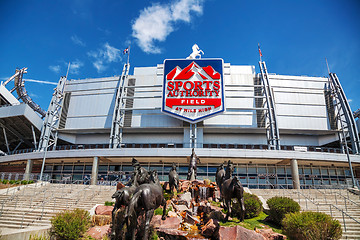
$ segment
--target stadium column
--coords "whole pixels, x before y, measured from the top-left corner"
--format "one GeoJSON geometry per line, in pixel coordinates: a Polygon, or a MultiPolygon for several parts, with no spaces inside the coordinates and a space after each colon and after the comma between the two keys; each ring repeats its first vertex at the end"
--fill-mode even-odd
{"type": "Polygon", "coordinates": [[[98,172],[99,162],[99,157],[96,157],[96,155],[93,159],[92,171],[91,178],[91,185],[96,185],[97,183],[98,172]]]}
{"type": "Polygon", "coordinates": [[[31,174],[33,166],[33,161],[31,160],[27,160],[27,162],[24,175],[24,180],[30,180],[29,177],[30,179],[30,174],[31,174]]]}
{"type": "Polygon", "coordinates": [[[297,160],[295,159],[291,159],[291,171],[292,175],[293,187],[295,189],[300,189],[300,185],[299,176],[297,160]]]}

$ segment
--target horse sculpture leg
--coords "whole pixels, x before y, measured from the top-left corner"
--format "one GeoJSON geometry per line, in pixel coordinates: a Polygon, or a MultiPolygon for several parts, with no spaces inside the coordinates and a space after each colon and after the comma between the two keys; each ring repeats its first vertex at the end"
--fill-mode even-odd
{"type": "Polygon", "coordinates": [[[154,209],[149,209],[151,210],[146,211],[145,216],[145,228],[143,240],[148,240],[149,236],[149,234],[150,222],[154,214],[154,209]]]}
{"type": "Polygon", "coordinates": [[[225,207],[227,211],[226,217],[225,218],[225,222],[227,222],[229,217],[231,213],[231,199],[225,199],[225,207]]]}
{"type": "Polygon", "coordinates": [[[240,203],[241,210],[240,221],[244,221],[245,213],[244,199],[243,195],[242,197],[238,199],[239,205],[240,203]]]}
{"type": "Polygon", "coordinates": [[[164,199],[161,205],[163,206],[163,211],[162,220],[165,220],[167,216],[166,213],[166,209],[167,203],[165,199],[164,199]]]}

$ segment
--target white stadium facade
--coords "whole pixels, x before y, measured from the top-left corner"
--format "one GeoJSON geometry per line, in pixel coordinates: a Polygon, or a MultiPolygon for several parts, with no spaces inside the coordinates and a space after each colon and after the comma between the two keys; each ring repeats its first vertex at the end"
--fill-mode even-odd
{"type": "Polygon", "coordinates": [[[260,73],[255,73],[255,66],[241,66],[225,63],[220,59],[179,59],[166,61],[153,67],[135,67],[132,75],[129,74],[130,64],[125,64],[121,76],[74,80],[61,77],[53,95],[47,112],[40,109],[28,96],[24,86],[23,75],[27,69],[17,69],[14,76],[0,85],[0,179],[40,179],[59,181],[83,182],[89,184],[113,184],[120,180],[126,180],[132,171],[131,160],[134,156],[145,168],[157,170],[162,181],[166,180],[173,161],[177,164],[181,179],[186,178],[190,156],[193,148],[200,159],[198,166],[197,178],[214,180],[216,169],[220,164],[231,160],[235,166],[235,174],[239,177],[243,185],[252,188],[269,188],[279,186],[287,188],[304,188],[314,185],[336,185],[342,187],[352,187],[360,179],[359,124],[358,115],[351,110],[336,73],[330,73],[328,77],[316,77],[269,74],[263,61],[259,61],[260,73]]]}

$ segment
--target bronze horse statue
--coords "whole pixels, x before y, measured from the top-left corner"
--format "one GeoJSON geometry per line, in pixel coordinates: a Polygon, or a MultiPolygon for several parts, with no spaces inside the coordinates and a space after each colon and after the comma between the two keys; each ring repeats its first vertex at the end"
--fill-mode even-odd
{"type": "Polygon", "coordinates": [[[228,217],[230,216],[231,212],[231,199],[236,197],[240,205],[240,221],[244,220],[245,213],[244,198],[243,199],[244,191],[242,185],[240,181],[236,176],[232,178],[232,175],[234,171],[234,164],[229,160],[226,168],[225,175],[224,172],[220,169],[223,167],[223,163],[219,168],[218,172],[217,170],[216,180],[220,190],[220,195],[224,206],[227,211],[225,221],[228,221],[228,217]]]}
{"type": "Polygon", "coordinates": [[[190,161],[188,171],[187,180],[189,180],[191,181],[196,179],[197,173],[197,165],[198,161],[200,164],[200,160],[199,158],[195,153],[194,147],[192,150],[192,153],[190,157],[190,161]]]}
{"type": "Polygon", "coordinates": [[[132,165],[134,168],[131,178],[126,186],[116,191],[112,196],[112,198],[115,198],[115,204],[112,213],[112,234],[111,232],[112,239],[119,237],[117,233],[121,232],[123,227],[126,222],[122,217],[117,218],[118,210],[125,206],[125,209],[121,210],[127,213],[128,206],[133,195],[136,190],[140,185],[145,183],[149,183],[150,179],[150,176],[148,172],[145,168],[141,167],[140,163],[134,158],[132,160],[132,165]]]}
{"type": "Polygon", "coordinates": [[[225,171],[223,162],[217,169],[215,177],[216,177],[216,183],[220,191],[220,189],[221,185],[224,180],[225,176],[225,171]]]}
{"type": "Polygon", "coordinates": [[[171,170],[169,172],[169,184],[170,190],[172,193],[174,186],[176,190],[179,191],[179,176],[176,170],[176,164],[174,163],[173,162],[171,170]]]}
{"type": "Polygon", "coordinates": [[[152,171],[150,175],[150,183],[140,185],[136,190],[131,199],[129,204],[127,213],[125,217],[129,222],[129,226],[128,230],[131,234],[132,238],[130,239],[135,240],[136,236],[136,232],[145,234],[143,236],[143,240],[148,240],[149,232],[150,222],[154,214],[154,210],[157,209],[161,204],[163,207],[163,212],[162,219],[165,220],[166,218],[166,201],[163,196],[162,188],[159,181],[157,171],[152,171]],[[142,226],[142,224],[138,224],[138,216],[143,215],[141,214],[145,213],[145,227],[144,232],[137,228],[138,225],[142,226]]]}
{"type": "Polygon", "coordinates": [[[237,198],[238,202],[240,205],[240,219],[238,220],[243,221],[244,219],[245,214],[244,197],[243,199],[244,194],[244,190],[241,183],[239,179],[236,176],[226,180],[222,183],[221,190],[221,195],[224,200],[225,204],[225,206],[224,206],[227,211],[226,217],[225,218],[225,222],[229,220],[228,219],[231,214],[231,202],[232,198],[237,198]]]}

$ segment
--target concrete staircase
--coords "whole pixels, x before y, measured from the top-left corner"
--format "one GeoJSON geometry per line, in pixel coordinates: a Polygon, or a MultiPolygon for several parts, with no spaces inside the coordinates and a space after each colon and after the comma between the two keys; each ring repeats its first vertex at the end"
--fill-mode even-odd
{"type": "Polygon", "coordinates": [[[116,187],[112,186],[64,184],[52,184],[44,182],[41,184],[32,184],[7,190],[2,190],[0,193],[0,231],[4,236],[19,229],[23,229],[42,226],[50,226],[50,219],[59,212],[66,209],[73,209],[77,208],[89,210],[96,204],[103,204],[107,201],[111,201],[111,195],[115,192],[116,187]]]}
{"type": "Polygon", "coordinates": [[[301,211],[317,211],[325,213],[336,219],[341,223],[343,232],[342,239],[360,239],[360,196],[352,193],[345,189],[304,189],[300,190],[286,189],[249,189],[252,193],[262,197],[266,202],[266,200],[275,196],[283,196],[291,198],[300,204],[301,208],[301,211]]]}

